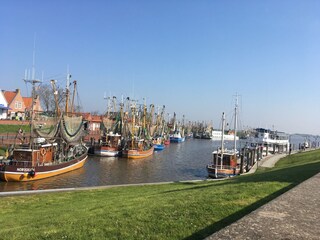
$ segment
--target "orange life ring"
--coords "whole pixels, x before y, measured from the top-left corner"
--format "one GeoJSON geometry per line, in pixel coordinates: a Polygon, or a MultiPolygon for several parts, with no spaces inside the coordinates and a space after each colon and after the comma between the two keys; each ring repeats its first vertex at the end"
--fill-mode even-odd
{"type": "Polygon", "coordinates": [[[40,152],[43,157],[46,153],[46,149],[45,148],[41,148],[40,152]]]}

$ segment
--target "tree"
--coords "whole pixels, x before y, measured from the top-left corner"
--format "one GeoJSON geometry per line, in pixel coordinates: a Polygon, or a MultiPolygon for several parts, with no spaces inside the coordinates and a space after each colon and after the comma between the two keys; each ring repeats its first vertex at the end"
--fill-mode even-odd
{"type": "MultiPolygon", "coordinates": [[[[51,85],[49,84],[43,84],[38,87],[36,95],[37,94],[38,94],[40,98],[40,103],[44,111],[50,112],[54,112],[56,108],[56,104],[55,102],[53,90],[51,85]]],[[[58,104],[60,108],[64,109],[63,108],[65,104],[65,100],[63,90],[62,88],[57,87],[58,104]]]]}

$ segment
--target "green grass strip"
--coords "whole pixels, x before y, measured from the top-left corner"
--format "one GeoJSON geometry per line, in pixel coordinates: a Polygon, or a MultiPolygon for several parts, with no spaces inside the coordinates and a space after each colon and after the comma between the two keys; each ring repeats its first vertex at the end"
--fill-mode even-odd
{"type": "Polygon", "coordinates": [[[272,169],[261,169],[252,175],[245,175],[222,181],[209,181],[178,183],[157,185],[118,187],[107,189],[39,194],[23,196],[4,197],[0,198],[1,213],[0,218],[0,239],[140,239],[202,239],[217,231],[242,217],[312,176],[320,172],[320,150],[291,155],[283,159],[272,169]]]}
{"type": "Polygon", "coordinates": [[[28,125],[14,125],[0,124],[0,134],[4,135],[8,133],[10,133],[17,134],[20,127],[24,132],[30,132],[30,126],[28,125]]]}

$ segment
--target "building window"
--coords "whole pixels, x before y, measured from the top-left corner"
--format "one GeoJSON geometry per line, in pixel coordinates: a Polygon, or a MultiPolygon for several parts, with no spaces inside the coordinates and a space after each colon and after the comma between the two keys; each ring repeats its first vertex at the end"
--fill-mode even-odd
{"type": "Polygon", "coordinates": [[[18,101],[16,101],[15,104],[15,108],[17,109],[21,109],[22,107],[22,103],[18,101]]]}

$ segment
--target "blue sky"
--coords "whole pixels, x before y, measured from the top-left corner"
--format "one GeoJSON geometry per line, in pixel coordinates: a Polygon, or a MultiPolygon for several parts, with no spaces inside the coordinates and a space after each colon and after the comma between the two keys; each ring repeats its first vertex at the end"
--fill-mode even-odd
{"type": "Polygon", "coordinates": [[[85,111],[98,111],[102,113],[106,110],[106,102],[103,98],[105,93],[119,98],[123,95],[140,100],[147,98],[147,104],[166,105],[166,109],[172,116],[175,111],[180,119],[184,114],[187,120],[213,121],[214,127],[219,128],[222,111],[226,112],[230,122],[234,103],[233,96],[237,93],[241,95],[241,108],[240,117],[242,126],[273,128],[290,133],[299,133],[320,134],[319,120],[320,116],[320,1],[285,1],[219,1],[157,0],[149,1],[67,0],[44,1],[2,0],[0,10],[0,88],[7,90],[21,89],[24,95],[30,94],[30,87],[26,87],[23,81],[25,69],[32,69],[34,37],[36,35],[36,56],[35,61],[36,77],[47,83],[55,78],[60,86],[64,86],[68,65],[73,80],[78,80],[78,88],[82,106],[85,111]]]}

